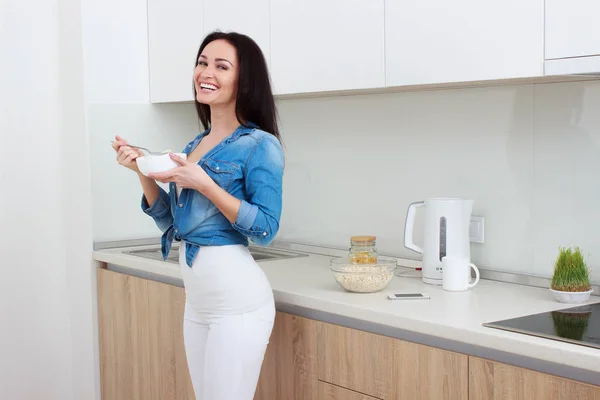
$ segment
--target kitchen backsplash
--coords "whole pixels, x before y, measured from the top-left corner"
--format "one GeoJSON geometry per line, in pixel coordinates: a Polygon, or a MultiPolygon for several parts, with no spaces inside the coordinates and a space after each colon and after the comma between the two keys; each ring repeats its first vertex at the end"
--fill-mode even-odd
{"type": "Polygon", "coordinates": [[[168,149],[176,151],[181,149],[198,134],[199,128],[193,105],[173,104],[88,104],[88,124],[91,150],[94,240],[98,241],[143,238],[162,235],[151,218],[141,211],[140,204],[142,191],[137,176],[116,162],[116,154],[109,143],[116,135],[120,135],[131,143],[157,151],[168,149]]]}
{"type": "MultiPolygon", "coordinates": [[[[455,196],[475,199],[474,214],[485,216],[485,244],[472,244],[472,260],[481,267],[549,276],[559,247],[579,245],[588,256],[594,282],[600,282],[600,236],[594,231],[600,219],[600,81],[578,83],[527,85],[428,91],[419,92],[280,100],[278,104],[286,153],[286,169],[284,185],[284,211],[279,239],[346,247],[352,234],[377,234],[380,252],[416,259],[421,256],[403,247],[404,220],[409,203],[435,196],[455,196]]],[[[154,148],[181,148],[199,131],[193,105],[107,105],[91,104],[88,115],[92,145],[95,240],[108,240],[156,236],[161,234],[139,208],[140,192],[135,176],[116,164],[108,141],[118,132],[132,141],[154,148]]]]}

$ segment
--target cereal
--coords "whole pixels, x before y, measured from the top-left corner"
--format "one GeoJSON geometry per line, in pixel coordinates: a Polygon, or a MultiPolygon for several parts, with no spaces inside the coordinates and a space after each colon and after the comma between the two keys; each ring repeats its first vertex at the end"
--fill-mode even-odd
{"type": "Polygon", "coordinates": [[[385,288],[394,276],[393,270],[384,265],[347,265],[340,270],[332,272],[337,282],[345,289],[352,292],[366,293],[379,291],[385,288]]]}

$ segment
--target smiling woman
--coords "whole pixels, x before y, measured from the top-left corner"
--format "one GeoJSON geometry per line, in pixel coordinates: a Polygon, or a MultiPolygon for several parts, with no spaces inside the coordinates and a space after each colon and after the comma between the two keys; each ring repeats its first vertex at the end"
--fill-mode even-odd
{"type": "Polygon", "coordinates": [[[231,85],[236,87],[235,114],[238,120],[242,122],[247,119],[255,123],[263,130],[280,139],[277,123],[275,105],[266,62],[260,47],[251,39],[244,35],[232,33],[213,32],[206,37],[199,49],[196,60],[196,67],[194,71],[194,88],[196,108],[201,122],[206,130],[211,125],[211,105],[219,103],[224,99],[230,98],[234,94],[225,87],[231,85]],[[204,88],[200,84],[211,85],[204,88]]]}
{"type": "Polygon", "coordinates": [[[282,206],[282,178],[284,165],[274,101],[266,62],[260,48],[250,37],[237,33],[213,32],[204,39],[197,54],[192,79],[198,117],[204,128],[183,150],[186,158],[170,155],[179,166],[168,171],[143,176],[134,162],[141,155],[119,136],[113,146],[119,163],[137,173],[143,189],[142,210],[153,219],[163,232],[161,250],[164,260],[169,253],[173,240],[182,242],[179,251],[179,262],[186,291],[186,303],[184,319],[184,339],[189,369],[197,399],[226,399],[249,400],[253,399],[264,355],[274,323],[275,311],[272,289],[265,275],[248,250],[248,240],[260,245],[268,245],[278,232],[282,206]],[[156,181],[170,184],[168,193],[157,185],[156,181]]]}
{"type": "Polygon", "coordinates": [[[208,105],[227,104],[236,105],[232,100],[236,94],[238,75],[237,58],[236,49],[224,39],[220,40],[215,40],[207,44],[199,55],[194,73],[194,88],[196,92],[196,101],[200,104],[208,105]]]}

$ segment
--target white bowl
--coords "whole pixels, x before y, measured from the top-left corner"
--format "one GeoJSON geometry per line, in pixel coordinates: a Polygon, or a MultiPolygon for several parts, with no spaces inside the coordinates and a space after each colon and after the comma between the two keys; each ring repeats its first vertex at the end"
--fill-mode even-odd
{"type": "MultiPolygon", "coordinates": [[[[148,174],[162,172],[167,171],[180,165],[171,159],[168,153],[167,154],[157,155],[148,155],[136,158],[136,162],[139,170],[144,176],[148,176],[148,174]]],[[[182,153],[173,153],[184,159],[186,159],[186,154],[182,153]]]]}
{"type": "Polygon", "coordinates": [[[556,301],[563,303],[575,304],[584,302],[588,300],[590,296],[594,289],[584,292],[567,292],[554,290],[550,288],[549,290],[553,293],[556,301]]]}

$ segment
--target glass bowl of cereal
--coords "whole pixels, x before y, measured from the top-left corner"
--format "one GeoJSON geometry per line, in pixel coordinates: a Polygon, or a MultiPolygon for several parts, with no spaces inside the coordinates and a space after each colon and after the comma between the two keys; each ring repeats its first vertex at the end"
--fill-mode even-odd
{"type": "Polygon", "coordinates": [[[365,263],[356,263],[349,257],[344,257],[332,259],[330,263],[330,268],[336,281],[341,287],[347,291],[357,293],[370,293],[380,291],[387,287],[393,278],[397,265],[397,260],[394,258],[378,256],[375,262],[365,263]]]}

